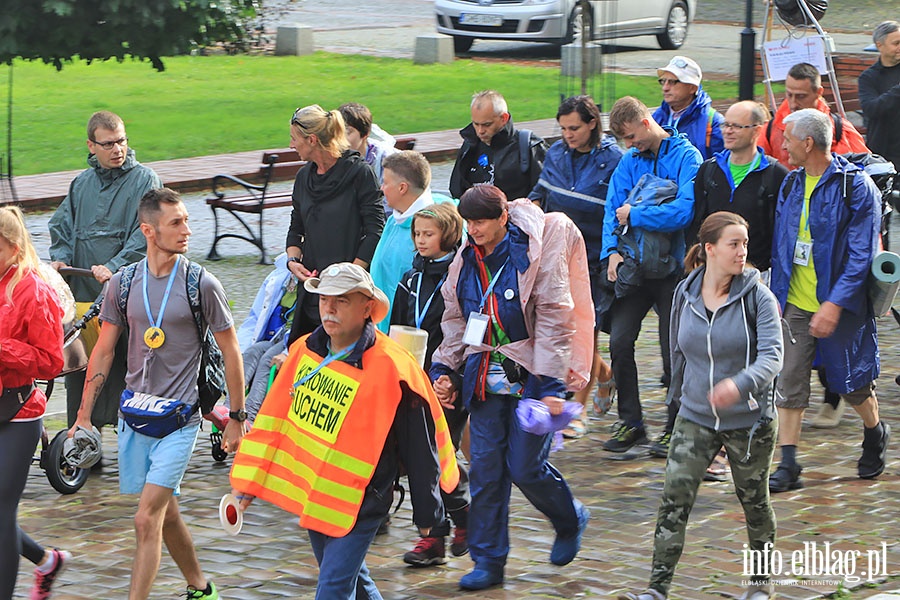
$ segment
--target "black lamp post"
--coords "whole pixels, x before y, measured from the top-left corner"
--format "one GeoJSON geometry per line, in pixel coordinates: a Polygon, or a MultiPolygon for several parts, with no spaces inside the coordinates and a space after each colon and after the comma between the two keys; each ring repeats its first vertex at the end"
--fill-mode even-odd
{"type": "Polygon", "coordinates": [[[745,27],[741,33],[740,60],[739,91],[739,100],[752,100],[754,96],[755,70],[755,32],[753,28],[753,0],[745,0],[746,8],[745,27]]]}

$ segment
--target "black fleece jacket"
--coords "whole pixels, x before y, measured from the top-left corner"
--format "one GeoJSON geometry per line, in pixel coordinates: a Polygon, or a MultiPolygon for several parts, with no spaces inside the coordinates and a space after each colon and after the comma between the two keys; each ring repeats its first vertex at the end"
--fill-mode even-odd
{"type": "Polygon", "coordinates": [[[338,262],[351,262],[357,258],[370,263],[384,226],[384,211],[379,187],[374,173],[357,151],[347,150],[325,174],[318,175],[316,163],[309,162],[300,169],[296,176],[293,191],[293,209],[285,246],[300,246],[304,266],[310,270],[322,271],[325,267],[338,262]]]}
{"type": "Polygon", "coordinates": [[[502,190],[509,200],[527,197],[534,187],[540,175],[547,150],[547,145],[542,138],[532,132],[529,141],[529,167],[524,173],[520,165],[518,131],[510,118],[506,125],[492,138],[490,146],[486,145],[477,137],[474,127],[471,123],[459,132],[463,142],[457,154],[457,158],[450,179],[450,192],[453,198],[460,198],[464,192],[477,183],[492,183],[502,190]]]}

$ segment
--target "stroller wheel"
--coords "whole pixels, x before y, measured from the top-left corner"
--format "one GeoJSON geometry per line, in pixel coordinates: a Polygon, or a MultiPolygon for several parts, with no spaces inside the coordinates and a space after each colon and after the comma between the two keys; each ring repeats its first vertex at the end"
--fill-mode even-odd
{"type": "Polygon", "coordinates": [[[218,432],[210,432],[211,452],[212,456],[215,461],[220,462],[225,461],[229,454],[221,448],[222,434],[218,432]]]}
{"type": "Polygon", "coordinates": [[[89,470],[70,466],[63,456],[63,446],[67,436],[66,430],[62,430],[56,434],[46,451],[45,460],[41,464],[52,487],[62,494],[74,494],[84,486],[89,474],[89,470]]]}

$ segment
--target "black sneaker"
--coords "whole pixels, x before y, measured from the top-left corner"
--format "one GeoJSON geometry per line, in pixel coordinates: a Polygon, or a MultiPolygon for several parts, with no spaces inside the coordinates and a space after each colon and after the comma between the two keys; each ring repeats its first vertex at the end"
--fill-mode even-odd
{"type": "Polygon", "coordinates": [[[776,470],[769,476],[769,489],[771,493],[779,493],[791,490],[799,489],[805,487],[799,476],[802,471],[802,467],[798,464],[794,464],[791,468],[784,465],[779,465],[776,470]]]}
{"type": "Polygon", "coordinates": [[[647,444],[649,441],[646,435],[646,431],[643,426],[637,427],[630,426],[623,423],[617,430],[610,439],[604,443],[603,449],[611,452],[622,453],[626,452],[637,445],[647,444]]]}
{"type": "Polygon", "coordinates": [[[381,523],[375,535],[378,536],[389,534],[391,521],[390,515],[387,515],[381,523]]]}
{"type": "Polygon", "coordinates": [[[886,452],[890,438],[890,428],[888,424],[882,421],[881,435],[879,436],[872,430],[864,430],[864,439],[862,445],[863,451],[858,463],[858,476],[863,479],[871,479],[877,477],[882,474],[885,468],[886,460],[886,452]]]}
{"type": "Polygon", "coordinates": [[[659,458],[667,458],[671,437],[671,432],[664,432],[649,446],[649,453],[652,457],[659,458]]]}
{"type": "Polygon", "coordinates": [[[445,564],[445,542],[443,537],[421,537],[414,549],[404,554],[403,559],[404,562],[413,566],[420,567],[442,564],[445,564]]]}

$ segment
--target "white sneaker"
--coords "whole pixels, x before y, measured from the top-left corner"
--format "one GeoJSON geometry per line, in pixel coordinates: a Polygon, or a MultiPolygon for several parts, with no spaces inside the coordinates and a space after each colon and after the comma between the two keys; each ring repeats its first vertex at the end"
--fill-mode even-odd
{"type": "Polygon", "coordinates": [[[774,586],[770,583],[762,585],[752,585],[748,586],[745,592],[738,600],[767,600],[775,597],[774,586]]]}
{"type": "Polygon", "coordinates": [[[818,411],[811,423],[811,428],[828,429],[835,428],[839,425],[846,408],[846,403],[841,399],[838,404],[837,408],[833,408],[830,404],[823,402],[820,406],[818,411]]]}

